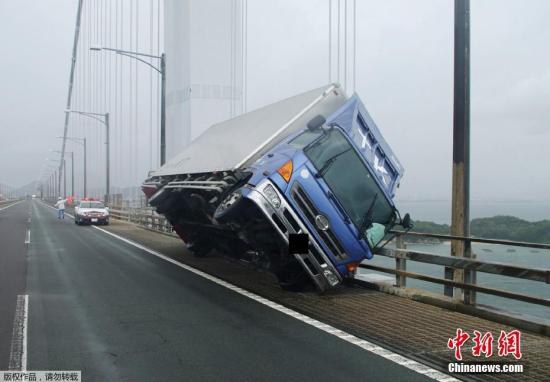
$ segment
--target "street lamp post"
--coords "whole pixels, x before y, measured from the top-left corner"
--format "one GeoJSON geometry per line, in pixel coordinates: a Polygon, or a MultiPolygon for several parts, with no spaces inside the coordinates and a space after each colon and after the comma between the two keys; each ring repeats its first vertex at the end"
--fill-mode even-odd
{"type": "Polygon", "coordinates": [[[43,184],[44,184],[46,189],[45,190],[45,195],[47,199],[49,197],[50,189],[49,191],[50,185],[49,183],[50,179],[49,174],[45,174],[43,184]]]}
{"type": "MultiPolygon", "coordinates": [[[[64,192],[64,198],[67,198],[67,191],[66,172],[66,161],[64,157],[63,160],[63,172],[64,192]]],[[[74,168],[73,170],[72,176],[73,186],[73,195],[74,193],[74,168]]],[[[57,153],[61,155],[62,153],[61,151],[57,150],[49,150],[52,152],[57,153]]],[[[70,152],[71,156],[73,159],[72,152],[70,152]]],[[[68,153],[67,150],[66,153],[68,153]]],[[[54,159],[49,159],[52,160],[54,159]]]]}
{"type": "Polygon", "coordinates": [[[59,186],[57,182],[58,177],[57,174],[57,169],[53,174],[53,196],[54,198],[58,196],[58,190],[57,190],[59,186]]]}
{"type": "MultiPolygon", "coordinates": [[[[66,154],[70,154],[71,160],[71,196],[74,196],[74,152],[72,151],[65,151],[66,154]]],[[[64,175],[65,176],[66,165],[64,162],[64,169],[63,167],[64,175]]],[[[61,154],[61,151],[53,150],[51,151],[61,154]]],[[[65,189],[66,187],[66,181],[65,183],[65,189]]]]}
{"type": "MultiPolygon", "coordinates": [[[[60,196],[60,189],[56,188],[58,187],[55,183],[54,185],[54,190],[55,196],[60,196]]],[[[46,157],[46,162],[51,161],[55,162],[59,161],[57,159],[47,158],[46,157]]],[[[47,168],[57,169],[57,166],[49,165],[48,164],[47,168]]],[[[55,177],[54,182],[57,182],[57,177],[58,171],[55,171],[54,173],[55,177]]],[[[63,172],[65,172],[65,168],[63,166],[63,172]]],[[[60,180],[61,174],[59,174],[59,182],[60,180]]],[[[63,162],[62,166],[66,165],[63,162]]],[[[60,183],[59,186],[60,188],[60,183]]]]}
{"type": "Polygon", "coordinates": [[[58,188],[57,181],[57,170],[55,170],[52,174],[52,198],[58,197],[57,196],[57,186],[58,188]]]}
{"type": "MultiPolygon", "coordinates": [[[[87,195],[87,163],[86,142],[86,138],[74,137],[65,137],[66,139],[72,142],[79,144],[83,146],[83,164],[84,170],[83,177],[84,175],[83,192],[84,199],[87,195]]],[[[70,152],[71,156],[72,181],[72,195],[75,196],[74,187],[74,151],[70,152]]],[[[58,138],[63,139],[64,137],[58,137],[58,138]]]]}
{"type": "Polygon", "coordinates": [[[66,178],[66,161],[67,160],[63,159],[63,172],[64,190],[64,199],[68,198],[67,197],[67,187],[66,178]]]}
{"type": "Polygon", "coordinates": [[[70,151],[72,152],[68,152],[71,156],[71,197],[74,197],[74,152],[70,151]]]}
{"type": "Polygon", "coordinates": [[[96,120],[100,122],[105,125],[106,131],[106,142],[105,140],[106,148],[106,184],[105,203],[107,204],[109,203],[110,187],[110,138],[109,113],[97,113],[81,111],[71,110],[66,110],[67,113],[74,113],[82,115],[96,120]],[[97,117],[102,117],[102,119],[97,117]]]}
{"type": "Polygon", "coordinates": [[[165,164],[166,158],[166,115],[165,111],[166,89],[166,64],[165,55],[163,52],[160,56],[137,52],[123,50],[106,47],[99,47],[95,46],[90,48],[91,51],[100,51],[102,50],[114,52],[117,54],[135,59],[149,66],[161,75],[161,105],[160,148],[160,162],[161,166],[165,164]],[[139,57],[147,57],[157,59],[161,62],[159,67],[155,66],[139,57]]]}

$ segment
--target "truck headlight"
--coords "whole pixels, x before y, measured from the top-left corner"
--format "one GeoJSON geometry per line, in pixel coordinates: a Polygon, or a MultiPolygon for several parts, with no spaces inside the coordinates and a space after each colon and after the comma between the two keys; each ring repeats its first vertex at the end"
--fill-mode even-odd
{"type": "Polygon", "coordinates": [[[338,284],[339,282],[339,280],[336,275],[333,274],[333,272],[327,269],[328,270],[324,270],[323,273],[328,282],[331,286],[334,286],[338,284]]]}
{"type": "Polygon", "coordinates": [[[279,208],[281,204],[281,201],[276,191],[272,185],[268,184],[263,190],[264,194],[267,198],[271,205],[276,208],[279,208]]]}

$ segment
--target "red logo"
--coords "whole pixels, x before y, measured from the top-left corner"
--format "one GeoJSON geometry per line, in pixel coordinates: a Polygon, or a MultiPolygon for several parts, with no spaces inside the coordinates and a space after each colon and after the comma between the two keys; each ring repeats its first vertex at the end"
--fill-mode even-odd
{"type": "Polygon", "coordinates": [[[452,350],[453,348],[455,352],[455,358],[458,360],[462,360],[461,348],[464,344],[470,337],[470,335],[459,328],[457,328],[455,337],[448,340],[447,347],[452,350]]]}
{"type": "MultiPolygon", "coordinates": [[[[511,354],[515,358],[519,360],[522,358],[521,346],[521,332],[516,329],[509,332],[501,331],[497,342],[498,344],[498,356],[505,357],[511,354]]],[[[485,332],[484,334],[474,329],[474,335],[472,338],[474,345],[471,349],[473,357],[481,357],[483,353],[486,359],[493,355],[494,335],[490,332],[485,332]]],[[[447,346],[449,349],[454,350],[455,360],[462,360],[462,355],[461,348],[470,339],[470,335],[462,330],[461,328],[457,328],[455,337],[448,339],[447,346]]]]}
{"type": "Polygon", "coordinates": [[[474,336],[473,340],[475,344],[472,348],[472,352],[473,356],[478,357],[483,353],[487,359],[493,355],[493,342],[494,338],[491,332],[487,332],[482,336],[480,332],[474,329],[474,336]]]}
{"type": "Polygon", "coordinates": [[[518,360],[522,358],[521,347],[521,332],[518,330],[513,330],[507,333],[505,331],[501,331],[498,341],[498,355],[503,357],[511,354],[518,360]]]}

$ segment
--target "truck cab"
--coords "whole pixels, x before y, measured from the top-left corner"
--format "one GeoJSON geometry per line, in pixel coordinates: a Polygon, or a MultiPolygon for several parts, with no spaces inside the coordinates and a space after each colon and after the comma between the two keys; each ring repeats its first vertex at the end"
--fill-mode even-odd
{"type": "Polygon", "coordinates": [[[272,149],[252,166],[253,174],[242,191],[243,195],[257,205],[282,238],[289,242],[299,234],[308,235],[308,252],[292,254],[320,290],[324,290],[339,284],[344,278],[353,277],[358,263],[373,256],[373,249],[393,226],[399,222],[398,213],[392,199],[403,173],[403,168],[389,147],[358,97],[354,96],[325,120],[324,116],[318,116],[300,131],[292,135],[272,149]]]}

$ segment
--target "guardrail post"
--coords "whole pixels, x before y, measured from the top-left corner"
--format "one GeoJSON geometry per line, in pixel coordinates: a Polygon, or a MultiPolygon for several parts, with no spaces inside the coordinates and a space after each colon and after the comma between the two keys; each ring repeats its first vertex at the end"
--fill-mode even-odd
{"type": "MultiPolygon", "coordinates": [[[[406,259],[398,254],[395,259],[396,263],[396,270],[401,271],[406,271],[406,259]]],[[[406,287],[406,276],[404,275],[396,274],[396,287],[406,287]]],[[[396,249],[406,249],[406,246],[404,242],[404,235],[399,235],[396,239],[396,249]]]]}
{"type": "MultiPolygon", "coordinates": [[[[471,284],[477,284],[477,272],[474,270],[470,270],[464,269],[464,283],[471,284]]],[[[476,305],[476,291],[472,290],[464,290],[464,298],[463,302],[467,304],[476,305]]],[[[476,258],[476,255],[472,251],[471,245],[471,241],[467,240],[465,243],[465,251],[464,256],[468,258],[476,258]]]]}

